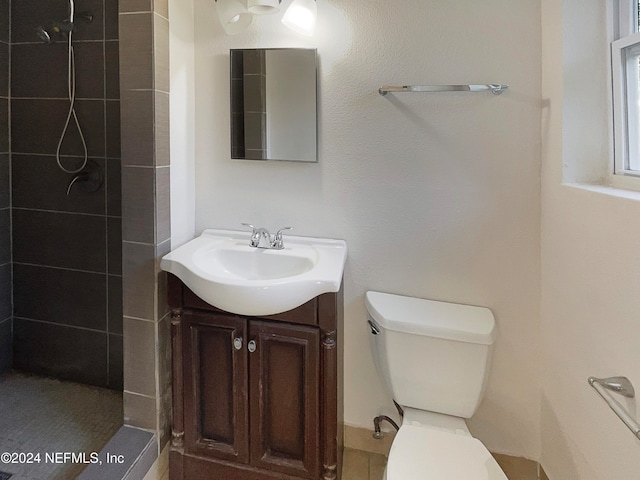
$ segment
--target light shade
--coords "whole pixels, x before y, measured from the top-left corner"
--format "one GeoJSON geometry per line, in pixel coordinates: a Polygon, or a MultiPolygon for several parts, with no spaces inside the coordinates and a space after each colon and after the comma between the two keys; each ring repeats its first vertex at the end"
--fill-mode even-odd
{"type": "Polygon", "coordinates": [[[272,14],[277,13],[280,9],[280,0],[248,0],[247,3],[248,11],[252,14],[260,15],[263,14],[272,14]]]}
{"type": "Polygon", "coordinates": [[[253,17],[239,0],[216,0],[217,11],[220,21],[224,28],[227,34],[236,34],[246,29],[253,22],[253,17]]]}
{"type": "Polygon", "coordinates": [[[293,30],[303,35],[312,36],[315,26],[317,14],[317,6],[315,0],[294,0],[285,13],[282,19],[282,23],[293,30]]]}

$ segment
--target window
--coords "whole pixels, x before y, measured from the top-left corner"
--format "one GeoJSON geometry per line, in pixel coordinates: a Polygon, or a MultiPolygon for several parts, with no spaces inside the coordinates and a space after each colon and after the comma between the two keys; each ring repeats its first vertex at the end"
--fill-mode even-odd
{"type": "Polygon", "coordinates": [[[616,17],[614,39],[611,46],[614,123],[614,176],[633,176],[640,177],[640,14],[640,0],[618,0],[618,11],[616,17]]]}

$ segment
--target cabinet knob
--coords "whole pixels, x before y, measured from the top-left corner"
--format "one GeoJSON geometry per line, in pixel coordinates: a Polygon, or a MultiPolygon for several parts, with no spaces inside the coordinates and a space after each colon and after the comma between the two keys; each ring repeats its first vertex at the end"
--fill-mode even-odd
{"type": "Polygon", "coordinates": [[[242,337],[236,337],[233,341],[234,348],[237,350],[239,350],[241,349],[243,344],[243,340],[242,337]]]}
{"type": "Polygon", "coordinates": [[[250,342],[249,340],[247,347],[250,353],[253,353],[256,349],[256,344],[255,340],[251,340],[250,342]]]}

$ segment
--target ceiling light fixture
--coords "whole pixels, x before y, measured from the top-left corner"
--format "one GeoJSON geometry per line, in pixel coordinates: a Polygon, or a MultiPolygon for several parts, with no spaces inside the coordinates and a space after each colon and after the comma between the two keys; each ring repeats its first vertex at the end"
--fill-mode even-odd
{"type": "Polygon", "coordinates": [[[280,6],[281,0],[247,0],[247,7],[249,12],[256,15],[268,14],[272,14],[276,13],[280,10],[280,6]]]}
{"type": "Polygon", "coordinates": [[[317,15],[317,7],[316,0],[293,0],[293,1],[285,13],[281,21],[284,25],[298,33],[309,36],[313,34],[315,27],[317,15]]]}
{"type": "Polygon", "coordinates": [[[253,22],[253,15],[249,13],[243,4],[238,0],[215,0],[217,5],[217,11],[219,19],[227,34],[236,34],[246,29],[253,22]]]}

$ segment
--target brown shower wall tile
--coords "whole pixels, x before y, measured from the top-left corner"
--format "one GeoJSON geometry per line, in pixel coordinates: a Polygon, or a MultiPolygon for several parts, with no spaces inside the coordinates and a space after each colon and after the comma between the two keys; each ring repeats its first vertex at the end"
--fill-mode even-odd
{"type": "Polygon", "coordinates": [[[121,91],[122,98],[120,107],[121,113],[121,155],[123,166],[133,165],[150,167],[154,165],[154,96],[151,90],[145,91],[121,91]]]}
{"type": "Polygon", "coordinates": [[[10,264],[0,265],[0,318],[6,319],[12,316],[12,300],[11,287],[12,271],[10,264]]]}
{"type": "Polygon", "coordinates": [[[100,386],[107,386],[107,334],[88,330],[28,320],[19,318],[14,318],[14,367],[18,369],[69,380],[100,386]],[[32,348],[35,344],[39,348],[32,348]]]}
{"type": "Polygon", "coordinates": [[[8,118],[9,114],[8,105],[8,99],[4,98],[0,98],[0,153],[4,153],[9,151],[8,124],[8,118]]]}
{"type": "Polygon", "coordinates": [[[154,14],[154,29],[153,33],[154,43],[154,89],[164,92],[169,92],[169,79],[170,75],[169,70],[169,23],[167,19],[157,14],[154,14]]]}
{"type": "MultiPolygon", "coordinates": [[[[76,41],[93,40],[104,40],[104,4],[103,0],[76,0],[75,11],[79,14],[85,12],[90,13],[93,17],[92,22],[87,22],[77,17],[75,23],[76,27],[72,38],[76,41]]],[[[66,2],[64,2],[66,8],[66,2]]]]}
{"type": "Polygon", "coordinates": [[[9,157],[9,153],[0,153],[0,208],[8,208],[10,205],[10,197],[9,193],[10,189],[10,178],[9,157]]]}
{"type": "Polygon", "coordinates": [[[171,240],[169,239],[156,246],[156,278],[157,300],[156,310],[157,314],[156,318],[162,318],[169,313],[170,309],[169,308],[167,298],[167,272],[160,269],[160,262],[163,257],[171,251],[171,240]]]}
{"type": "Polygon", "coordinates": [[[107,319],[106,278],[104,274],[91,273],[30,265],[14,264],[14,316],[63,325],[81,327],[96,330],[107,331],[107,319]]]}
{"type": "Polygon", "coordinates": [[[124,341],[124,390],[148,396],[156,396],[155,370],[156,338],[155,332],[156,326],[155,322],[125,317],[123,325],[124,341]]]}
{"type": "MultiPolygon", "coordinates": [[[[7,118],[7,102],[0,99],[0,212],[4,202],[9,203],[9,187],[13,192],[14,252],[16,293],[22,330],[15,340],[22,346],[17,351],[17,364],[33,371],[114,388],[122,388],[122,253],[119,83],[118,0],[76,0],[75,12],[88,12],[94,17],[91,23],[76,17],[74,40],[76,75],[76,112],[87,143],[89,157],[103,169],[105,183],[99,191],[92,193],[82,192],[74,186],[67,197],[66,190],[73,175],[61,172],[55,162],[57,144],[69,110],[66,41],[52,29],[55,23],[67,19],[69,6],[64,2],[44,0],[0,0],[0,98],[11,90],[11,118],[7,118]],[[33,28],[43,26],[58,43],[51,45],[41,44],[33,28]],[[91,355],[76,351],[75,344],[90,345],[91,355]],[[73,290],[83,292],[86,304],[68,295],[73,290]],[[8,157],[9,139],[13,142],[12,170],[10,174],[8,157]],[[10,120],[14,138],[3,138],[10,120]],[[12,79],[1,77],[11,69],[12,79]],[[65,334],[74,339],[67,346],[65,334]],[[72,360],[63,349],[74,352],[72,360]],[[90,362],[76,361],[79,355],[90,362]],[[29,316],[40,320],[29,322],[29,316]],[[70,286],[60,291],[59,285],[70,286]],[[48,362],[56,366],[49,370],[48,362]],[[8,20],[11,16],[11,33],[8,20]]],[[[62,145],[63,163],[68,168],[75,168],[82,160],[82,143],[72,120],[62,145]]],[[[0,301],[4,291],[0,280],[0,301]]]]}
{"type": "Polygon", "coordinates": [[[123,395],[124,417],[124,421],[125,425],[131,426],[143,429],[154,430],[157,428],[157,421],[156,398],[147,396],[139,395],[125,391],[123,395]]]}
{"type": "Polygon", "coordinates": [[[170,134],[169,130],[170,106],[169,93],[155,91],[155,109],[154,113],[155,137],[155,166],[169,166],[170,162],[170,134]]]}
{"type": "Polygon", "coordinates": [[[41,0],[25,0],[15,1],[10,1],[11,11],[11,43],[32,42],[40,41],[34,32],[34,27],[40,25],[47,29],[51,27],[54,22],[63,21],[68,15],[67,7],[64,2],[44,2],[41,0]]]}
{"type": "Polygon", "coordinates": [[[154,320],[155,308],[154,302],[156,285],[155,266],[155,246],[123,241],[123,315],[131,317],[154,320]]]}
{"type": "Polygon", "coordinates": [[[56,267],[101,273],[106,273],[106,230],[104,217],[43,211],[13,209],[13,262],[56,267]]]}
{"type": "Polygon", "coordinates": [[[104,0],[105,20],[105,40],[117,40],[119,36],[119,28],[118,24],[119,20],[118,15],[119,14],[118,7],[118,0],[104,0]]]}
{"type": "Polygon", "coordinates": [[[108,332],[111,333],[122,335],[123,331],[123,320],[122,297],[122,276],[109,275],[108,278],[108,332]]]}
{"type": "MultiPolygon", "coordinates": [[[[105,204],[104,185],[95,192],[84,192],[74,186],[67,196],[67,188],[73,176],[62,171],[58,166],[55,156],[18,154],[12,154],[12,199],[14,208],[21,208],[51,210],[62,212],[105,214],[105,204]]],[[[62,165],[69,169],[75,169],[82,165],[83,159],[78,157],[61,157],[62,165]]],[[[89,159],[104,170],[105,160],[100,158],[89,159]]]]}
{"type": "Polygon", "coordinates": [[[9,26],[10,12],[10,0],[0,0],[0,42],[4,42],[8,43],[10,40],[10,30],[9,26]]]}
{"type": "Polygon", "coordinates": [[[107,159],[106,183],[107,181],[107,215],[112,216],[121,217],[122,213],[121,196],[121,169],[120,160],[116,158],[107,159]]]}
{"type": "Polygon", "coordinates": [[[122,275],[122,229],[121,225],[122,219],[119,217],[107,217],[107,237],[108,261],[107,270],[109,274],[116,275],[122,275]]]}
{"type": "Polygon", "coordinates": [[[11,369],[12,365],[12,337],[13,339],[12,330],[12,319],[8,318],[0,322],[0,374],[11,369]]]}
{"type": "Polygon", "coordinates": [[[108,365],[109,369],[108,378],[108,387],[115,390],[122,391],[123,389],[123,335],[108,334],[109,348],[109,354],[108,365]]]}
{"type": "Polygon", "coordinates": [[[140,12],[152,12],[152,0],[119,0],[119,10],[121,13],[140,12]]]}
{"type": "Polygon", "coordinates": [[[120,105],[120,101],[116,100],[109,100],[105,102],[106,106],[106,155],[108,158],[121,159],[121,126],[120,105]]]}
{"type": "Polygon", "coordinates": [[[0,42],[0,97],[8,97],[9,91],[9,45],[6,43],[0,42]]]}
{"type": "MultiPolygon", "coordinates": [[[[0,208],[0,265],[10,263],[11,261],[11,248],[10,221],[11,217],[9,208],[0,208]]],[[[1,317],[0,320],[4,320],[1,317]]]]}
{"type": "Polygon", "coordinates": [[[12,88],[12,97],[51,98],[64,98],[68,97],[67,82],[67,44],[58,43],[53,45],[39,43],[33,44],[16,44],[12,46],[13,53],[11,62],[12,88]],[[48,72],[44,76],[42,72],[48,72]]]}
{"type": "Polygon", "coordinates": [[[154,177],[154,168],[124,166],[123,171],[122,200],[123,204],[123,240],[127,241],[151,244],[155,243],[154,214],[155,210],[154,177]]]}
{"type": "Polygon", "coordinates": [[[155,213],[156,219],[155,224],[156,236],[155,240],[156,244],[160,244],[171,238],[170,200],[170,166],[155,169],[156,174],[155,187],[155,213]]]}
{"type": "MultiPolygon", "coordinates": [[[[57,2],[37,0],[21,0],[11,2],[11,31],[12,43],[37,42],[38,38],[35,34],[34,27],[40,25],[51,32],[54,39],[64,41],[63,35],[53,34],[52,28],[55,24],[68,19],[68,7],[66,2],[57,2]]],[[[102,40],[104,36],[103,25],[103,5],[102,0],[76,0],[75,11],[79,13],[88,12],[93,15],[93,21],[88,23],[80,19],[76,19],[76,26],[73,37],[75,41],[88,40],[102,40]]]]}
{"type": "Polygon", "coordinates": [[[119,47],[121,80],[121,95],[124,90],[138,89],[152,89],[154,80],[153,63],[153,13],[146,13],[124,14],[120,13],[120,36],[119,47]]]}
{"type": "Polygon", "coordinates": [[[106,79],[106,86],[105,91],[107,99],[119,99],[120,97],[119,57],[119,42],[117,41],[109,41],[104,43],[105,53],[106,79]]]}
{"type": "MultiPolygon", "coordinates": [[[[68,95],[68,81],[67,62],[68,57],[67,44],[61,43],[51,45],[40,43],[34,44],[17,44],[12,46],[12,98],[57,98],[66,99],[68,95]]],[[[101,42],[75,42],[74,46],[76,73],[76,98],[104,99],[104,72],[103,47],[101,42]]]]}
{"type": "MultiPolygon", "coordinates": [[[[68,100],[20,99],[12,99],[11,117],[12,133],[12,152],[27,153],[55,154],[60,134],[60,129],[53,129],[52,125],[64,125],[69,110],[68,100]]],[[[105,152],[104,111],[104,101],[92,100],[77,100],[75,104],[77,114],[85,139],[89,155],[95,157],[103,157],[105,152]]],[[[61,154],[81,156],[83,151],[81,139],[72,121],[61,147],[61,154]]]]}

